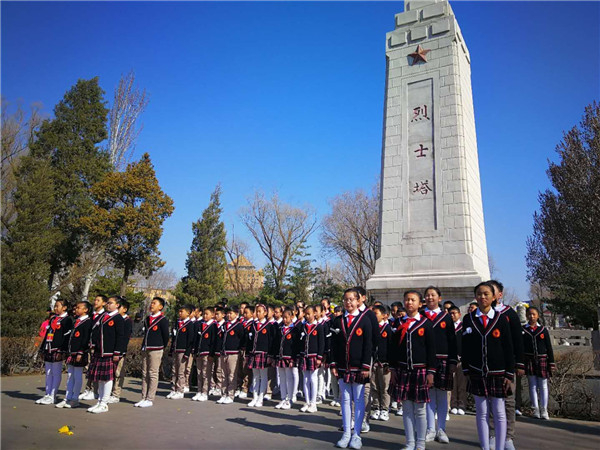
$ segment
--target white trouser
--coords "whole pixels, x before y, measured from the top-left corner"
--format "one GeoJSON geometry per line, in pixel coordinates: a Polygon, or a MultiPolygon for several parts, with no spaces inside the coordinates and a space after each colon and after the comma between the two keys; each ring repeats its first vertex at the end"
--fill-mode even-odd
{"type": "Polygon", "coordinates": [[[365,385],[357,383],[346,383],[340,378],[339,383],[343,426],[344,430],[344,434],[349,434],[352,428],[352,402],[354,402],[354,411],[355,421],[354,434],[360,437],[361,426],[358,424],[362,424],[365,414],[365,398],[364,391],[365,385]]]}
{"type": "Polygon", "coordinates": [[[66,400],[78,400],[79,395],[81,391],[82,385],[83,371],[84,367],[78,367],[71,365],[67,365],[68,376],[67,380],[66,395],[66,400]]]}
{"type": "Polygon", "coordinates": [[[62,361],[57,362],[45,362],[45,376],[46,374],[45,383],[46,395],[49,395],[53,397],[57,396],[58,389],[61,383],[62,375],[62,361]]]}
{"type": "Polygon", "coordinates": [[[475,395],[476,417],[477,429],[481,447],[484,450],[489,450],[489,428],[488,421],[489,411],[488,409],[491,405],[495,429],[495,449],[504,449],[507,430],[507,422],[505,410],[505,403],[504,398],[489,397],[489,398],[475,395]]]}
{"type": "Polygon", "coordinates": [[[415,431],[416,433],[416,448],[425,448],[425,440],[427,424],[426,413],[426,403],[418,403],[408,400],[402,401],[403,413],[403,421],[406,435],[407,445],[415,445],[415,431]]]}
{"type": "Polygon", "coordinates": [[[310,404],[315,404],[317,395],[318,375],[318,371],[316,370],[309,371],[308,369],[303,372],[303,386],[305,401],[310,404]]]}

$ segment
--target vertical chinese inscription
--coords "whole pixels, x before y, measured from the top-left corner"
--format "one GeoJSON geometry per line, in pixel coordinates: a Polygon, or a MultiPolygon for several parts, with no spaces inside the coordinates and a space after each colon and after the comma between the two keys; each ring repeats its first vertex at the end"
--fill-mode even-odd
{"type": "Polygon", "coordinates": [[[436,217],[435,178],[435,162],[433,110],[433,80],[431,78],[407,84],[407,102],[405,106],[409,120],[407,132],[408,136],[408,195],[409,231],[413,232],[424,231],[432,231],[437,229],[436,217]]]}

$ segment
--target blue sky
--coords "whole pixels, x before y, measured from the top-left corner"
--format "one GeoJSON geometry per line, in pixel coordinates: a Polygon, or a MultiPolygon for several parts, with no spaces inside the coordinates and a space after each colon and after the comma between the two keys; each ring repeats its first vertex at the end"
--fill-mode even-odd
{"type": "MultiPolygon", "coordinates": [[[[328,212],[328,199],[344,191],[359,188],[370,189],[379,175],[385,67],[385,33],[394,29],[394,14],[403,12],[403,2],[11,2],[1,2],[1,91],[9,101],[42,102],[48,114],[77,79],[98,76],[109,100],[121,74],[135,69],[137,82],[150,93],[150,103],[142,118],[145,127],[138,141],[136,156],[149,151],[163,189],[175,200],[175,213],[167,221],[160,248],[168,267],[182,275],[192,236],[190,224],[200,216],[216,184],[222,183],[224,218],[227,229],[248,236],[237,216],[253,189],[278,190],[283,199],[296,205],[313,204],[320,217],[328,212]]],[[[465,2],[451,2],[471,54],[473,89],[488,250],[497,264],[497,276],[524,298],[527,292],[524,240],[531,232],[538,192],[549,187],[545,171],[563,132],[579,122],[585,106],[600,97],[600,2],[465,2]]],[[[250,256],[259,266],[265,262],[256,246],[250,256]]],[[[319,258],[318,235],[311,240],[313,256],[319,258]]]]}

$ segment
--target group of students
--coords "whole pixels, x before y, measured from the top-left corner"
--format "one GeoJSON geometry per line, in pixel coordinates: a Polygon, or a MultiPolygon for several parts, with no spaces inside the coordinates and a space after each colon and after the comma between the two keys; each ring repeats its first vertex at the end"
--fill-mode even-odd
{"type": "MultiPolygon", "coordinates": [[[[529,378],[530,394],[535,417],[547,418],[547,381],[554,363],[550,337],[547,329],[538,323],[539,311],[531,306],[527,314],[529,323],[522,327],[514,310],[501,304],[503,286],[494,280],[478,284],[474,291],[477,303],[461,320],[458,307],[441,308],[442,296],[438,287],[428,287],[424,293],[411,289],[404,293],[403,304],[395,303],[391,309],[379,302],[367,308],[365,291],[361,286],[345,290],[342,306],[331,311],[328,299],[313,307],[275,308],[261,304],[252,307],[245,302],[239,308],[222,305],[202,309],[184,305],[178,311],[178,320],[171,328],[162,311],[166,303],[158,296],[151,301],[149,316],[144,321],[142,344],[142,398],[134,407],[153,407],[162,357],[170,342],[170,353],[173,358],[171,399],[182,399],[189,390],[190,374],[195,361],[198,389],[192,400],[205,402],[211,394],[218,394],[218,404],[232,404],[236,395],[243,399],[252,392],[251,407],[260,407],[279,388],[282,399],[275,408],[288,410],[297,402],[299,381],[302,377],[304,404],[299,411],[313,414],[329,389],[333,395],[332,405],[341,405],[343,434],[336,447],[362,448],[361,433],[369,430],[368,420],[389,420],[390,403],[396,403],[398,412],[403,418],[407,449],[424,449],[427,441],[449,442],[446,430],[449,392],[452,392],[451,412],[461,415],[466,407],[466,385],[475,398],[477,431],[482,448],[514,448],[514,402],[511,410],[508,400],[512,396],[515,373],[525,369],[529,378]],[[487,415],[491,412],[494,416],[490,426],[496,437],[490,438],[487,415]],[[536,401],[539,387],[541,404],[536,401]]],[[[89,302],[78,302],[75,308],[76,319],[69,318],[67,303],[58,299],[41,346],[46,364],[46,395],[36,403],[54,404],[62,373],[62,361],[66,360],[68,376],[66,398],[55,407],[76,407],[79,399],[99,399],[88,411],[99,414],[108,411],[108,403],[118,403],[123,360],[131,331],[131,321],[127,316],[128,303],[119,296],[107,298],[100,296],[94,300],[94,312],[89,302]],[[90,352],[87,390],[80,395],[83,368],[90,352]]]]}

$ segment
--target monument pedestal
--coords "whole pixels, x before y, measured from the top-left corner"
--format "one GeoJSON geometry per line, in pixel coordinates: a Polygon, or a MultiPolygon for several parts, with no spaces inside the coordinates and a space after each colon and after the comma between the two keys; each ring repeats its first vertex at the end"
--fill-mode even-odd
{"type": "Polygon", "coordinates": [[[472,287],[489,278],[489,270],[481,194],[471,83],[470,56],[458,25],[448,2],[444,0],[426,1],[405,1],[405,12],[396,15],[396,29],[387,34],[386,59],[385,119],[382,157],[379,252],[374,274],[367,282],[367,288],[373,297],[387,303],[400,300],[405,289],[423,289],[430,285],[439,287],[444,298],[462,306],[473,299],[472,287]]]}

